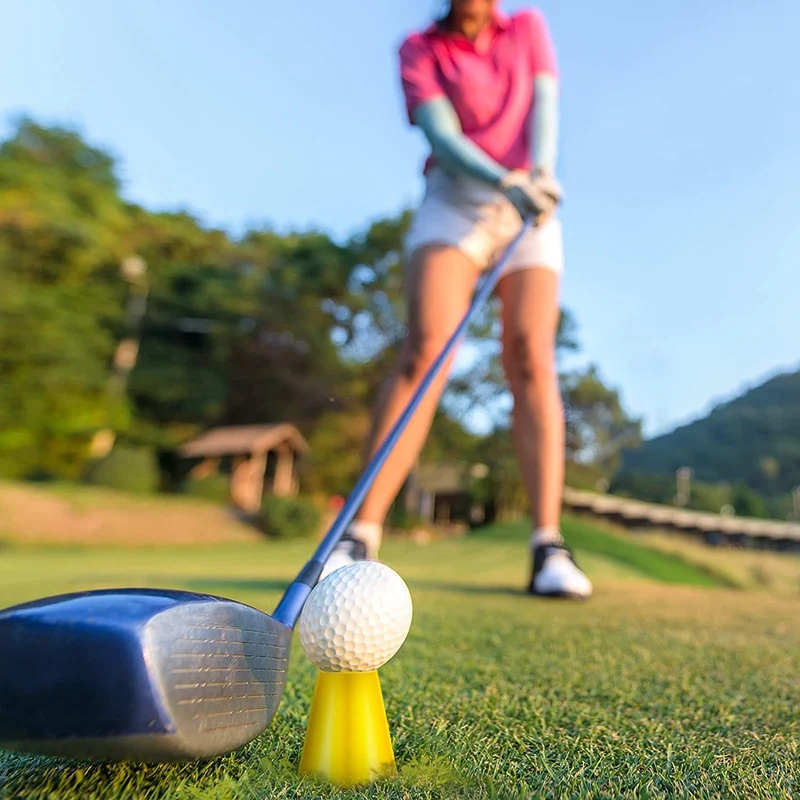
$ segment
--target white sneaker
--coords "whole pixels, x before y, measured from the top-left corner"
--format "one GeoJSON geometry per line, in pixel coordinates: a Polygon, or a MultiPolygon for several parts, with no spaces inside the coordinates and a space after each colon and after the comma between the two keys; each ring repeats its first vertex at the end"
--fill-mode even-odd
{"type": "Polygon", "coordinates": [[[533,552],[533,565],[529,589],[529,593],[538,596],[556,598],[586,599],[592,595],[593,587],[588,578],[578,567],[570,550],[563,544],[548,543],[535,548],[533,552]]]}
{"type": "Polygon", "coordinates": [[[340,568],[359,561],[367,560],[367,545],[362,541],[354,537],[349,531],[344,533],[326,562],[319,579],[320,581],[336,570],[340,568]]]}

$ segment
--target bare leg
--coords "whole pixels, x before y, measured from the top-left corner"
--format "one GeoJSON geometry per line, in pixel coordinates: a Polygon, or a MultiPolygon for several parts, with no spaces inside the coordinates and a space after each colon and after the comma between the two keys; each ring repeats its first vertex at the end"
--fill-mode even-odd
{"type": "MultiPolygon", "coordinates": [[[[397,369],[386,385],[376,409],[367,449],[368,457],[373,454],[403,411],[427,370],[440,353],[444,345],[465,314],[480,272],[477,266],[464,254],[451,247],[436,246],[421,249],[412,258],[407,278],[408,333],[397,369]]],[[[357,516],[358,520],[382,525],[390,507],[412,468],[427,438],[433,418],[447,379],[448,364],[425,397],[372,487],[357,516]]]]}
{"type": "Polygon", "coordinates": [[[559,389],[555,359],[555,343],[559,317],[558,292],[558,276],[552,271],[541,267],[511,272],[501,280],[499,290],[503,305],[503,363],[514,399],[513,422],[514,438],[522,474],[530,501],[535,529],[557,527],[560,521],[564,476],[564,452],[565,432],[564,413],[559,389]]]}

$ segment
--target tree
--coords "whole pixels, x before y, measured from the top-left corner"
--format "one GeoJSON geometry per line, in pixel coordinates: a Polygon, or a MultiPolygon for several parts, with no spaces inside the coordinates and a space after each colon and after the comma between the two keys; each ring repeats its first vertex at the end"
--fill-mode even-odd
{"type": "MultiPolygon", "coordinates": [[[[156,213],[122,200],[114,158],[73,131],[22,120],[0,153],[0,474],[22,476],[40,471],[72,478],[82,473],[94,433],[112,427],[122,444],[145,445],[166,455],[187,438],[212,425],[292,421],[300,426],[316,448],[315,472],[307,484],[328,491],[342,491],[358,472],[370,414],[379,388],[392,367],[406,331],[402,244],[410,219],[409,213],[373,222],[343,243],[315,230],[281,235],[269,229],[251,229],[239,238],[205,226],[188,213],[156,213]],[[115,349],[126,333],[126,285],[120,274],[120,262],[133,254],[145,259],[148,269],[149,293],[138,356],[123,399],[110,390],[115,349]]],[[[452,378],[426,448],[426,458],[477,460],[497,467],[507,507],[521,507],[521,490],[508,428],[508,394],[499,360],[499,307],[495,299],[483,309],[466,336],[472,362],[452,378]],[[477,436],[470,426],[476,408],[495,426],[489,436],[477,436]]],[[[629,433],[616,395],[594,378],[567,379],[574,456],[608,468],[620,439],[629,433]]],[[[558,338],[559,356],[577,347],[574,320],[564,311],[558,338]]]]}
{"type": "Polygon", "coordinates": [[[42,470],[74,477],[80,471],[92,434],[112,412],[106,395],[107,375],[105,367],[111,348],[109,337],[91,313],[91,304],[83,293],[75,290],[31,286],[9,274],[0,276],[0,433],[0,470],[7,475],[17,477],[42,470]]]}
{"type": "Polygon", "coordinates": [[[115,345],[110,330],[120,318],[123,288],[117,272],[127,220],[111,158],[85,143],[75,132],[59,128],[47,129],[23,119],[12,137],[0,146],[0,430],[0,470],[5,474],[18,476],[41,470],[74,477],[81,469],[93,432],[110,419],[126,415],[106,391],[108,365],[115,345]]]}
{"type": "Polygon", "coordinates": [[[606,386],[600,378],[594,365],[583,371],[566,373],[560,378],[564,399],[566,422],[566,445],[567,459],[574,462],[595,465],[608,477],[617,469],[623,448],[633,446],[639,442],[641,434],[641,422],[628,416],[622,406],[618,392],[606,386]]]}
{"type": "Polygon", "coordinates": [[[363,456],[370,425],[370,416],[367,408],[362,405],[322,415],[314,424],[309,438],[310,458],[303,476],[303,485],[306,490],[335,495],[347,495],[360,475],[363,465],[363,456]]]}
{"type": "Polygon", "coordinates": [[[252,334],[238,339],[232,351],[230,388],[225,419],[234,422],[285,420],[289,413],[296,423],[307,427],[323,415],[345,407],[357,392],[358,372],[342,357],[340,328],[352,314],[347,305],[349,277],[356,267],[350,248],[337,245],[328,237],[319,233],[296,234],[280,239],[267,232],[250,232],[244,239],[249,262],[257,281],[250,293],[256,302],[249,312],[253,327],[252,334]]]}
{"type": "Polygon", "coordinates": [[[767,516],[766,504],[764,500],[761,496],[746,485],[740,482],[734,486],[733,491],[732,503],[736,514],[740,516],[749,517],[763,518],[767,516]]]}

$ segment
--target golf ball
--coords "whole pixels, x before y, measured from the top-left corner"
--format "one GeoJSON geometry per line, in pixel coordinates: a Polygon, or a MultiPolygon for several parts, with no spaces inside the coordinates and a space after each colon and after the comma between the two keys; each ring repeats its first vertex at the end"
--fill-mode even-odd
{"type": "Polygon", "coordinates": [[[299,634],[301,643],[309,659],[321,670],[327,672],[366,672],[378,669],[395,655],[407,637],[412,619],[412,602],[408,588],[400,576],[388,567],[376,561],[361,561],[336,569],[313,589],[306,602],[299,621],[299,634]]]}

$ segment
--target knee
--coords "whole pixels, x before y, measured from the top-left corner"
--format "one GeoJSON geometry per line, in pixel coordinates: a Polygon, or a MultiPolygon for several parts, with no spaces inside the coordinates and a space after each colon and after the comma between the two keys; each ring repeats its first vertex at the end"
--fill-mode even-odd
{"type": "Polygon", "coordinates": [[[506,338],[503,343],[503,365],[510,384],[514,387],[523,385],[528,386],[534,385],[548,388],[557,381],[554,345],[549,339],[539,339],[523,331],[506,338]]]}
{"type": "Polygon", "coordinates": [[[442,351],[446,342],[444,338],[432,335],[419,335],[410,337],[406,342],[401,354],[400,367],[403,376],[413,382],[420,380],[442,351]]]}

